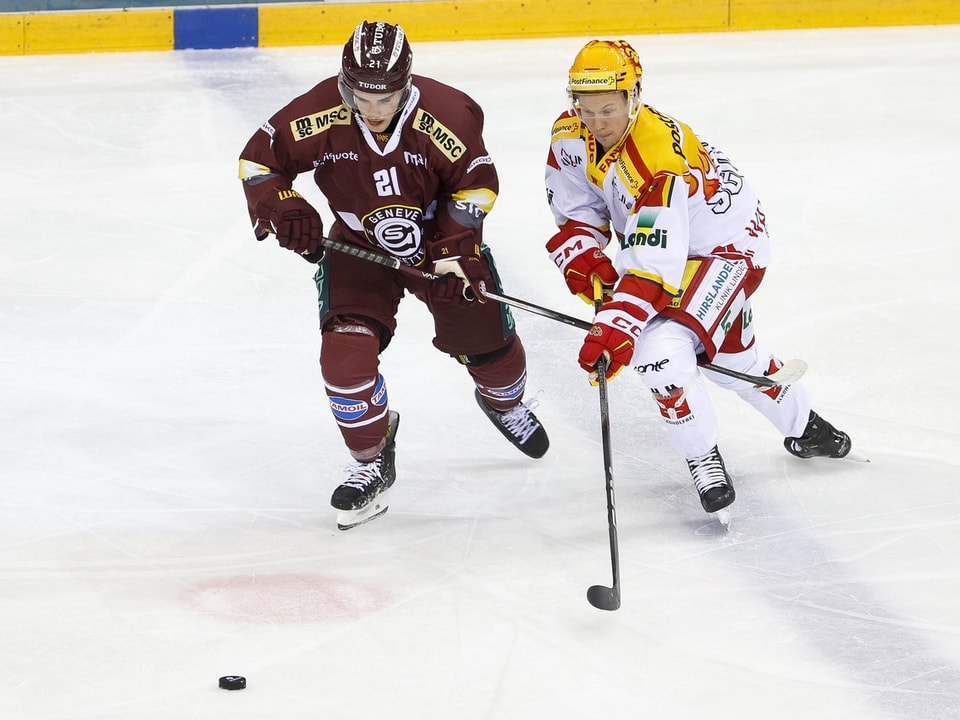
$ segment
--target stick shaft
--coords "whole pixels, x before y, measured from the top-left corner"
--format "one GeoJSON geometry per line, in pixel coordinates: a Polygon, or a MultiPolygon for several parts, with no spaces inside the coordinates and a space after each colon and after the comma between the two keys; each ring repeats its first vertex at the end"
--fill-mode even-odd
{"type": "MultiPolygon", "coordinates": [[[[488,298],[564,323],[583,330],[589,331],[592,326],[589,322],[513,297],[488,291],[485,294],[488,298]]],[[[717,373],[766,387],[775,387],[784,384],[770,377],[747,374],[708,362],[699,362],[699,366],[717,373]]]]}
{"type": "MultiPolygon", "coordinates": [[[[433,280],[439,279],[440,275],[411,266],[405,265],[395,258],[351,244],[324,237],[323,245],[328,248],[382,265],[421,278],[433,280]]],[[[487,290],[484,294],[487,298],[543,316],[583,330],[590,330],[592,323],[517,298],[487,290]]],[[[770,377],[750,375],[710,363],[700,363],[700,367],[731,377],[765,387],[773,387],[783,384],[770,377]]]]}
{"type": "MultiPolygon", "coordinates": [[[[614,604],[619,608],[620,600],[620,582],[619,551],[615,501],[609,407],[608,387],[606,373],[608,364],[606,355],[602,354],[596,363],[599,392],[602,450],[604,466],[609,542],[612,572],[612,582],[611,593],[614,604]]],[[[598,312],[602,301],[602,287],[598,278],[594,276],[595,308],[598,312]]]]}

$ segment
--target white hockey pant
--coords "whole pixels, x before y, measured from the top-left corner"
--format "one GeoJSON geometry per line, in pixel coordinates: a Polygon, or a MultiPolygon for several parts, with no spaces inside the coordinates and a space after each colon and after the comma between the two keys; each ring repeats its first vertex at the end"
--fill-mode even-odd
{"type": "MultiPolygon", "coordinates": [[[[761,413],[785,436],[798,436],[802,433],[809,415],[810,401],[806,389],[799,384],[759,392],[753,384],[707,370],[701,371],[697,364],[697,353],[701,346],[695,333],[680,323],[662,318],[655,318],[643,331],[634,353],[633,369],[639,373],[645,386],[650,389],[666,424],[669,439],[676,452],[686,458],[700,457],[717,445],[719,432],[717,418],[703,378],[704,375],[719,387],[735,392],[761,413]]],[[[737,371],[758,375],[768,371],[772,357],[754,342],[749,349],[734,353],[718,353],[713,362],[737,371]]]]}

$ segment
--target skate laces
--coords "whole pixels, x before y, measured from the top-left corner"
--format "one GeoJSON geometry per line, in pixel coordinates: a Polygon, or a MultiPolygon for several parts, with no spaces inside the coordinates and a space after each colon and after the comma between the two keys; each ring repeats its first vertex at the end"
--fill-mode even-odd
{"type": "Polygon", "coordinates": [[[383,478],[381,472],[381,459],[379,456],[373,461],[368,463],[356,462],[350,464],[345,467],[344,472],[348,474],[349,478],[341,484],[341,487],[350,487],[360,490],[364,490],[372,485],[383,482],[383,478]]]}
{"type": "Polygon", "coordinates": [[[512,435],[518,438],[521,444],[527,441],[540,426],[535,416],[532,412],[539,404],[538,397],[540,392],[526,404],[522,402],[509,410],[500,414],[500,422],[512,435]]]}
{"type": "Polygon", "coordinates": [[[727,485],[727,477],[722,459],[718,452],[714,449],[704,455],[697,458],[686,460],[696,487],[700,493],[712,488],[727,485]]]}

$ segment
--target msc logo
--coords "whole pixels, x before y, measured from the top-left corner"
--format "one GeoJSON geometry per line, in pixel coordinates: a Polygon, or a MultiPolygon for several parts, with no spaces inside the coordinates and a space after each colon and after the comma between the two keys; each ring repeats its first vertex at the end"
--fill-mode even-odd
{"type": "Polygon", "coordinates": [[[314,136],[325,131],[334,125],[346,125],[350,123],[351,114],[348,108],[342,105],[328,109],[315,114],[306,116],[293,120],[290,124],[291,133],[297,142],[314,136]]]}
{"type": "Polygon", "coordinates": [[[648,232],[644,232],[639,229],[636,231],[624,236],[621,240],[621,249],[625,250],[631,247],[640,246],[660,247],[665,249],[667,245],[667,230],[659,229],[652,229],[648,232]]]}
{"type": "Polygon", "coordinates": [[[419,131],[429,136],[436,147],[452,162],[458,158],[466,151],[466,147],[455,134],[439,122],[434,116],[422,109],[419,109],[414,119],[414,128],[419,131]]]}

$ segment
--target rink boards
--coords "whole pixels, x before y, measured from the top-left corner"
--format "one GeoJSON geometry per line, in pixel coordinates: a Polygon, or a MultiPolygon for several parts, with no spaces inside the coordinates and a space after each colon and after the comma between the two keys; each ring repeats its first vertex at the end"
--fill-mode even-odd
{"type": "Polygon", "coordinates": [[[414,41],[444,41],[456,39],[509,39],[591,35],[607,37],[646,34],[849,27],[960,24],[960,3],[956,0],[808,0],[800,4],[792,0],[691,0],[687,2],[636,0],[628,4],[618,0],[558,0],[531,2],[520,0],[468,0],[464,2],[416,2],[291,5],[247,5],[0,14],[0,55],[160,50],[241,47],[269,47],[341,44],[361,19],[381,19],[402,24],[414,41]]]}

